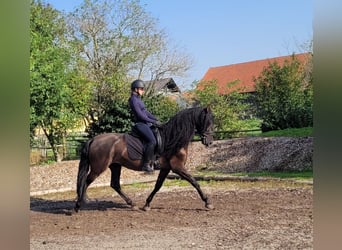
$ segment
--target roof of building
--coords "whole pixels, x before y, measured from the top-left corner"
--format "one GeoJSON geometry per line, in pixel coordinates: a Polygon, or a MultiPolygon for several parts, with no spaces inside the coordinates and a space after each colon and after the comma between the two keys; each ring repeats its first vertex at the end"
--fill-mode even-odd
{"type": "Polygon", "coordinates": [[[158,79],[150,81],[143,81],[145,82],[147,86],[153,85],[153,88],[155,92],[167,91],[170,92],[181,92],[179,88],[173,79],[174,78],[165,78],[163,79],[158,79]]]}
{"type": "MultiPolygon", "coordinates": [[[[254,78],[258,77],[264,68],[268,67],[270,63],[277,62],[281,67],[285,61],[290,61],[293,55],[288,55],[289,56],[284,56],[254,61],[223,66],[213,67],[209,68],[200,82],[204,82],[216,80],[218,85],[218,94],[227,94],[233,91],[238,89],[239,92],[255,92],[255,85],[253,79],[254,78]],[[226,84],[237,81],[236,85],[234,87],[228,88],[226,84]]],[[[302,53],[300,54],[296,54],[294,55],[300,62],[304,62],[308,60],[310,53],[302,53]]],[[[201,88],[201,83],[199,83],[198,87],[201,88]]]]}

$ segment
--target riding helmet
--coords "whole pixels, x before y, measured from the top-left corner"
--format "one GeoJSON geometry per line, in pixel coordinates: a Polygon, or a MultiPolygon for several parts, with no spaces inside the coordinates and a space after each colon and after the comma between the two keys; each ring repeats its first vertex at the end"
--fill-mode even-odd
{"type": "Polygon", "coordinates": [[[144,88],[145,86],[143,81],[139,79],[135,80],[131,83],[131,90],[134,90],[136,88],[144,88]]]}

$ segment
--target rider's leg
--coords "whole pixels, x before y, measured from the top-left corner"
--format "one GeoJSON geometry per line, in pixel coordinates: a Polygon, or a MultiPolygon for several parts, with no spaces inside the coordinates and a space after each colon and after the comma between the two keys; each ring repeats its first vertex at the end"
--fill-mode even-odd
{"type": "Polygon", "coordinates": [[[154,151],[155,145],[153,143],[149,143],[145,145],[144,153],[143,157],[142,170],[148,172],[152,172],[153,170],[153,161],[154,151]]]}
{"type": "Polygon", "coordinates": [[[136,126],[140,134],[143,138],[145,142],[142,164],[142,170],[148,172],[153,172],[153,166],[152,161],[154,157],[154,151],[156,144],[156,140],[154,135],[150,128],[147,124],[141,123],[137,123],[136,126]]]}

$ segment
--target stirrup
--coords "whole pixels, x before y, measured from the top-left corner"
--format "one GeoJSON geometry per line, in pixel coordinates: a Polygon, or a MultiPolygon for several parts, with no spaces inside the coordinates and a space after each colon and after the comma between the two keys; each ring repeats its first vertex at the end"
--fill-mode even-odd
{"type": "Polygon", "coordinates": [[[153,163],[153,169],[156,170],[160,170],[161,168],[161,166],[159,160],[155,160],[153,163]]]}
{"type": "Polygon", "coordinates": [[[142,168],[142,171],[149,173],[151,173],[155,170],[149,165],[151,164],[144,164],[142,168]]]}

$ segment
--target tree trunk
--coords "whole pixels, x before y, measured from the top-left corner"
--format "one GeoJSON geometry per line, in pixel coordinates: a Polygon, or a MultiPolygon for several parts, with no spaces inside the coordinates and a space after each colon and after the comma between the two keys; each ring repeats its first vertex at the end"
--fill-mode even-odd
{"type": "Polygon", "coordinates": [[[53,150],[54,160],[57,162],[61,162],[63,157],[62,156],[59,151],[61,150],[58,150],[58,145],[55,144],[55,141],[53,135],[47,132],[47,130],[43,128],[44,133],[48,139],[49,142],[51,146],[52,152],[53,150]]]}
{"type": "Polygon", "coordinates": [[[63,150],[63,146],[59,145],[51,145],[54,156],[54,160],[57,162],[61,162],[63,158],[61,151],[63,151],[62,148],[63,150]]]}

